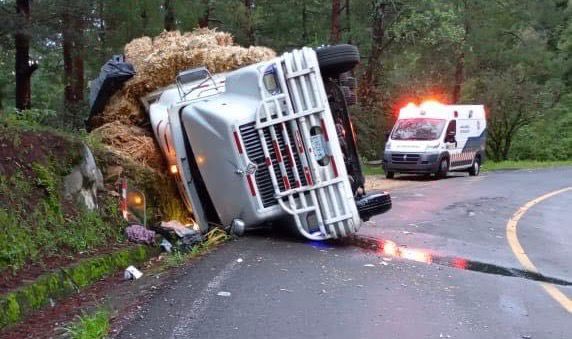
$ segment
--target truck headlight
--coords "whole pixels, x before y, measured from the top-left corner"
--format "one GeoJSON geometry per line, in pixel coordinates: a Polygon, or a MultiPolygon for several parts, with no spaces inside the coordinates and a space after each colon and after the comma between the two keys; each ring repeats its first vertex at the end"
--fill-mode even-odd
{"type": "Polygon", "coordinates": [[[385,145],[385,150],[389,150],[391,147],[391,143],[389,142],[388,141],[385,145]]]}
{"type": "Polygon", "coordinates": [[[263,78],[263,82],[266,89],[271,95],[275,95],[281,93],[281,90],[279,85],[278,82],[275,65],[271,65],[265,70],[263,78]]]}

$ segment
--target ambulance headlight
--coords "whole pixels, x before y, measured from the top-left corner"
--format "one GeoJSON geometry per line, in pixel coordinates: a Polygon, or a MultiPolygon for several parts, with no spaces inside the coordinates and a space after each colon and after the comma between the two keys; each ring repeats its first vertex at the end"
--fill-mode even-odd
{"type": "Polygon", "coordinates": [[[385,144],[385,150],[390,150],[391,148],[391,144],[392,143],[388,142],[385,144]]]}

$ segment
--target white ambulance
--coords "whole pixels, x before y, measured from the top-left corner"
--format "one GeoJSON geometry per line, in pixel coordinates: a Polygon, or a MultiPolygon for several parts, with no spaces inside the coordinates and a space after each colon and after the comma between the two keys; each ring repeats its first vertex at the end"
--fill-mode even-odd
{"type": "Polygon", "coordinates": [[[445,105],[431,100],[420,105],[410,104],[400,110],[399,116],[387,140],[382,164],[387,178],[393,178],[396,173],[434,174],[438,177],[445,177],[449,171],[468,171],[470,175],[475,176],[479,174],[481,165],[485,159],[486,131],[486,121],[484,105],[445,105]]]}

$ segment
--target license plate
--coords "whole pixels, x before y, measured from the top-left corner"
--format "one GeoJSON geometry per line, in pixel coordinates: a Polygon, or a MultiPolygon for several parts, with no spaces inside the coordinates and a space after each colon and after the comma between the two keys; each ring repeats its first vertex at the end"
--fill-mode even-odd
{"type": "Polygon", "coordinates": [[[313,151],[315,156],[318,161],[324,158],[326,155],[323,139],[322,135],[318,134],[319,135],[315,135],[311,136],[311,142],[313,151]]]}

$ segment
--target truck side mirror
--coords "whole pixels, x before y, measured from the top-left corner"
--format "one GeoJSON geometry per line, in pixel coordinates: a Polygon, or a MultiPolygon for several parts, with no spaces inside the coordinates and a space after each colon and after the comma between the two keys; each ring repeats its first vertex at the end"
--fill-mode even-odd
{"type": "Polygon", "coordinates": [[[385,141],[389,140],[390,134],[390,132],[385,132],[385,141]]]}

